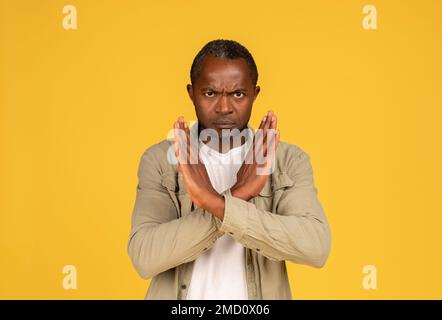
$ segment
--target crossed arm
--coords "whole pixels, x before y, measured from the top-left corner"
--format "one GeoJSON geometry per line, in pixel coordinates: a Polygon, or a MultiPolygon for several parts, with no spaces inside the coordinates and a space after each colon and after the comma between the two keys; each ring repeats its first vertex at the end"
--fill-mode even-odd
{"type": "MultiPolygon", "coordinates": [[[[213,188],[205,167],[203,163],[199,160],[196,164],[192,164],[190,160],[191,147],[190,140],[190,131],[183,117],[179,117],[174,124],[175,136],[174,142],[175,146],[175,153],[179,161],[178,164],[179,171],[182,173],[187,190],[193,202],[198,206],[205,209],[222,221],[224,219],[225,203],[224,197],[218,194],[213,188]],[[179,129],[184,135],[178,133],[179,129]]],[[[262,135],[262,139],[254,139],[252,147],[247,156],[250,161],[244,161],[237,175],[237,181],[230,191],[233,196],[247,201],[258,194],[266,183],[268,174],[258,174],[258,172],[263,172],[272,166],[271,162],[279,142],[279,131],[276,130],[277,126],[277,116],[270,110],[262,120],[258,130],[262,135]],[[254,155],[262,154],[267,162],[262,163],[258,163],[254,155]],[[272,137],[269,133],[271,129],[278,134],[272,137]]]]}
{"type": "Polygon", "coordinates": [[[317,267],[323,266],[328,256],[330,248],[330,230],[321,205],[318,200],[309,158],[304,152],[299,152],[285,174],[295,183],[285,188],[278,203],[278,214],[260,209],[248,200],[260,192],[263,185],[261,181],[249,183],[243,181],[252,181],[253,173],[243,174],[244,180],[238,179],[237,185],[220,195],[205,193],[197,187],[202,180],[201,176],[185,176],[191,168],[180,169],[190,197],[199,208],[177,219],[176,210],[168,192],[162,185],[160,170],[151,164],[156,163],[151,153],[145,153],[141,159],[139,171],[139,182],[136,201],[132,219],[132,228],[128,248],[129,254],[136,269],[140,276],[146,279],[184,263],[194,260],[206,249],[211,247],[218,237],[227,232],[244,246],[256,251],[272,260],[279,261],[285,260],[317,267]]]}

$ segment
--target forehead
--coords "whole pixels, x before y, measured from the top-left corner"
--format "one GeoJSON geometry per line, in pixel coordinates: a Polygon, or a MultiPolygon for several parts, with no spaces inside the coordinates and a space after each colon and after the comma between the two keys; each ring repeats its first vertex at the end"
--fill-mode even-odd
{"type": "Polygon", "coordinates": [[[199,85],[211,85],[215,86],[222,85],[249,85],[252,83],[250,75],[250,70],[246,60],[242,58],[232,59],[219,58],[211,56],[206,56],[202,62],[198,79],[199,85]]]}

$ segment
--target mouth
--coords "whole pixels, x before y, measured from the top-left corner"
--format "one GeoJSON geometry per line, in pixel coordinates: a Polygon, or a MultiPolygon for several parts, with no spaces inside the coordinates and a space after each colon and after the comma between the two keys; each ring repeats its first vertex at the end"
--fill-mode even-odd
{"type": "Polygon", "coordinates": [[[230,129],[235,127],[236,126],[235,122],[227,121],[217,121],[219,122],[214,122],[214,124],[217,128],[226,129],[230,129]]]}

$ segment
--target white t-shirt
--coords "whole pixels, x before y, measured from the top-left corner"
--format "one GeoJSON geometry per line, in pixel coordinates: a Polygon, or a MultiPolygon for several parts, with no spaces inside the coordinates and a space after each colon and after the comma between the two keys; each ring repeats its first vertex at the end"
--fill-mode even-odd
{"type": "MultiPolygon", "coordinates": [[[[229,299],[238,300],[248,300],[248,295],[245,268],[245,248],[228,234],[225,234],[217,239],[213,247],[206,251],[195,260],[192,276],[187,295],[187,300],[225,300],[229,299]]],[[[244,159],[246,152],[250,145],[251,139],[248,139],[246,143],[239,147],[233,148],[228,152],[223,154],[212,149],[200,141],[200,157],[205,166],[212,184],[215,190],[220,193],[232,187],[236,182],[236,175],[244,159]]]]}

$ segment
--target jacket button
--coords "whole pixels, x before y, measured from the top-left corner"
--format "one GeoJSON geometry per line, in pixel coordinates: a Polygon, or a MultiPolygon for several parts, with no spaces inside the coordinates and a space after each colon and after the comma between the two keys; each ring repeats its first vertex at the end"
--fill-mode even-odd
{"type": "Polygon", "coordinates": [[[229,232],[229,234],[233,235],[233,232],[229,232]]]}
{"type": "Polygon", "coordinates": [[[261,250],[258,248],[255,250],[259,252],[261,250]]]}
{"type": "Polygon", "coordinates": [[[181,284],[181,289],[183,289],[183,290],[187,288],[187,287],[184,283],[182,286],[181,284]]]}

